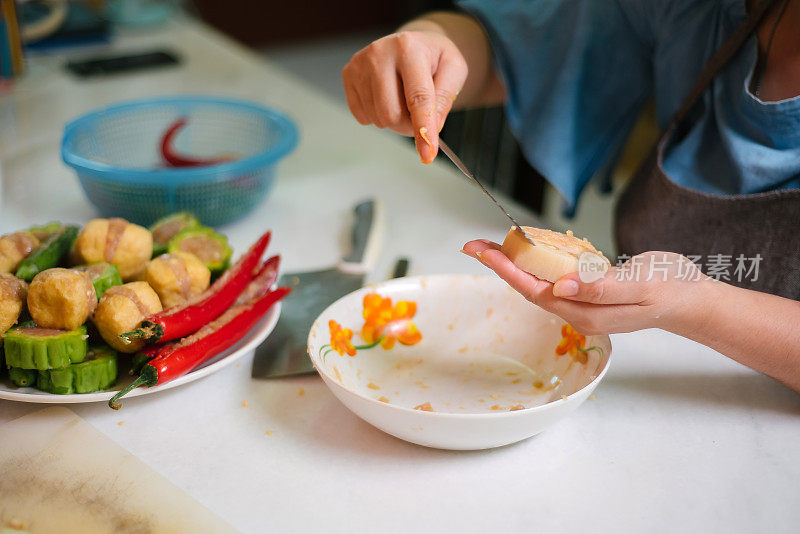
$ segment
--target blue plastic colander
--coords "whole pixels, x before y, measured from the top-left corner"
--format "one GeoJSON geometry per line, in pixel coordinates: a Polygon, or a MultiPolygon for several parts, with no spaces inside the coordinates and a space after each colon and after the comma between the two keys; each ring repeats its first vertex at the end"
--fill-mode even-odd
{"type": "Polygon", "coordinates": [[[177,211],[191,211],[205,224],[215,226],[239,219],[259,204],[272,186],[276,164],[296,146],[298,139],[297,128],[287,116],[275,110],[254,103],[217,97],[193,96],[178,96],[127,102],[85,114],[66,125],[61,150],[63,161],[76,171],[80,182],[90,201],[106,216],[120,217],[146,226],[161,217],[177,211]],[[178,118],[188,118],[188,124],[179,131],[173,145],[176,153],[202,158],[211,158],[234,154],[235,160],[210,166],[175,168],[165,166],[160,153],[160,141],[165,132],[178,118]]]}

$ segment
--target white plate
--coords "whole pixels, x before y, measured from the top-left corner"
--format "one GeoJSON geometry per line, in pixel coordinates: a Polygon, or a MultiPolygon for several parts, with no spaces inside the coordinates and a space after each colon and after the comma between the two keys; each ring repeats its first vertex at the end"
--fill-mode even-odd
{"type": "MultiPolygon", "coordinates": [[[[150,394],[169,389],[194,381],[218,371],[247,355],[252,354],[257,346],[268,337],[276,325],[281,309],[281,303],[277,302],[270,310],[242,339],[233,346],[187,374],[167,383],[150,388],[144,387],[137,388],[130,392],[125,398],[140,396],[150,394]]],[[[0,380],[0,399],[34,403],[85,403],[107,401],[111,399],[115,393],[130,383],[134,379],[121,371],[120,379],[113,390],[107,390],[95,393],[62,395],[46,393],[30,387],[20,388],[14,387],[8,380],[7,376],[0,380]]],[[[127,356],[121,354],[120,359],[127,356]]]]}
{"type": "Polygon", "coordinates": [[[420,445],[449,449],[480,449],[506,445],[535,435],[572,412],[588,397],[607,371],[611,348],[608,336],[587,336],[586,347],[594,347],[581,362],[554,350],[562,339],[561,329],[564,321],[527,301],[496,276],[437,275],[397,279],[361,289],[340,299],[323,312],[311,328],[308,345],[311,358],[328,387],[355,414],[389,434],[420,445]],[[360,334],[365,321],[363,298],[370,291],[392,299],[393,304],[401,300],[416,302],[416,312],[412,320],[422,334],[421,342],[408,346],[397,344],[389,351],[380,347],[366,348],[360,334]],[[330,343],[329,319],[352,331],[352,344],[362,347],[352,356],[327,351],[330,343]],[[434,411],[421,410],[426,405],[434,411]]]}

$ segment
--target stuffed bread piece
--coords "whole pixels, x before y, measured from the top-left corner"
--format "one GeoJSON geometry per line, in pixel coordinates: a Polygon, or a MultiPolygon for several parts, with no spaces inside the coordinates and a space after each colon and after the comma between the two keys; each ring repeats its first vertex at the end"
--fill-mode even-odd
{"type": "Polygon", "coordinates": [[[578,272],[580,267],[581,256],[585,254],[583,261],[594,263],[593,268],[605,273],[610,267],[610,261],[586,239],[579,239],[570,231],[563,233],[550,230],[530,227],[522,227],[528,237],[534,242],[535,246],[528,242],[516,227],[512,227],[508,233],[501,247],[501,251],[519,268],[540,279],[553,283],[566,274],[578,272]]]}

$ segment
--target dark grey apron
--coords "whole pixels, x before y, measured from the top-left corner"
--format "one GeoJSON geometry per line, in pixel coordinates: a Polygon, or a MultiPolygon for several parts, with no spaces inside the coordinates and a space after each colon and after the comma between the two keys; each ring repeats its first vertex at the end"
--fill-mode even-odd
{"type": "MultiPolygon", "coordinates": [[[[716,75],[740,49],[757,28],[776,0],[763,0],[711,58],[679,110],[672,118],[651,154],[623,193],[616,207],[616,238],[619,252],[630,256],[651,250],[677,252],[686,255],[703,255],[704,260],[711,255],[729,255],[734,266],[729,269],[731,284],[800,301],[800,189],[780,190],[748,195],[716,196],[695,191],[681,186],[669,179],[662,166],[664,151],[670,140],[681,135],[691,123],[691,113],[716,75]],[[748,258],[761,257],[756,278],[733,276],[737,257],[748,258]]],[[[707,272],[707,261],[701,261],[707,272]]]]}

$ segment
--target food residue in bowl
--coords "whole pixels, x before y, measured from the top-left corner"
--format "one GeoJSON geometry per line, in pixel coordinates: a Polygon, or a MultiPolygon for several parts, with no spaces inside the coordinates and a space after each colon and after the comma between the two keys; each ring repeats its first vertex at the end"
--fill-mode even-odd
{"type": "Polygon", "coordinates": [[[500,411],[513,411],[541,405],[559,397],[558,387],[561,383],[560,377],[543,374],[516,360],[509,357],[465,347],[455,356],[429,354],[422,357],[416,352],[413,357],[399,355],[393,358],[387,354],[381,358],[370,360],[368,372],[374,378],[360,382],[363,394],[381,402],[389,403],[389,399],[382,395],[381,391],[395,391],[391,404],[429,412],[428,407],[437,406],[436,411],[454,413],[490,413],[500,411]]]}

